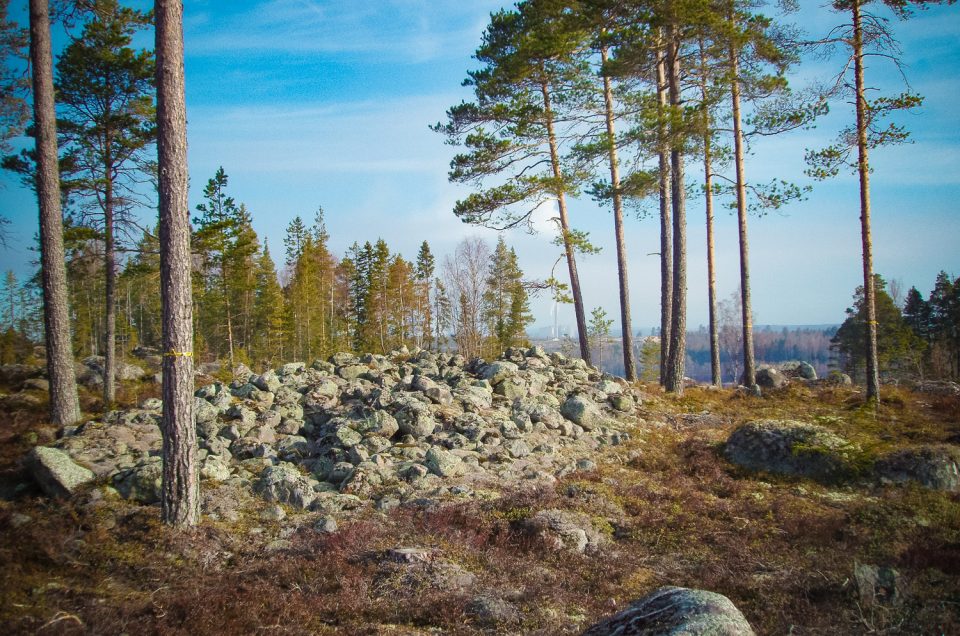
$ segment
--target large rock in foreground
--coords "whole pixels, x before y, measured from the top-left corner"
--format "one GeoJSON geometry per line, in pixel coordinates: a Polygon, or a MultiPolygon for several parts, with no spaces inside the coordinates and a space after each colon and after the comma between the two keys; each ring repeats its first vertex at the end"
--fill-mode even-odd
{"type": "Polygon", "coordinates": [[[675,587],[664,587],[636,601],[627,609],[594,625],[585,631],[583,636],[751,636],[755,633],[743,615],[727,597],[713,592],[675,587]]]}
{"type": "Polygon", "coordinates": [[[31,474],[40,486],[42,490],[50,496],[67,498],[73,494],[77,488],[94,480],[96,475],[91,471],[77,464],[72,460],[69,454],[59,449],[41,446],[33,449],[27,456],[27,466],[31,474]]]}
{"type": "Polygon", "coordinates": [[[768,420],[748,423],[736,429],[727,441],[724,454],[729,461],[748,469],[792,476],[805,477],[824,482],[834,482],[855,476],[857,472],[853,459],[858,450],[854,445],[823,427],[796,421],[768,420]]]}

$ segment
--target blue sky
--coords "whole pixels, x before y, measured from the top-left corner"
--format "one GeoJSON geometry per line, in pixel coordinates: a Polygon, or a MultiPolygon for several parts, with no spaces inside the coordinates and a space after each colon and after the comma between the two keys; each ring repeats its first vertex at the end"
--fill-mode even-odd
{"type": "MultiPolygon", "coordinates": [[[[199,203],[202,187],[221,164],[230,178],[230,193],[252,211],[256,232],[268,240],[275,258],[281,259],[283,230],[296,214],[310,220],[319,205],[325,209],[333,249],[340,254],[353,242],[385,238],[393,250],[413,259],[420,242],[427,238],[439,260],[464,236],[481,235],[494,242],[496,233],[461,224],[450,212],[469,189],[446,182],[447,165],[454,151],[426,127],[444,118],[445,109],[470,95],[461,84],[490,13],[505,3],[484,0],[386,0],[374,3],[298,0],[216,2],[185,1],[185,28],[191,204],[199,203]]],[[[960,176],[960,7],[945,7],[918,13],[910,22],[894,22],[912,88],[927,97],[923,109],[899,118],[913,133],[914,144],[876,151],[872,156],[876,271],[928,292],[939,269],[960,275],[960,226],[957,222],[960,176]]],[[[757,321],[775,324],[839,323],[861,276],[857,186],[852,174],[829,182],[818,184],[809,199],[778,213],[750,220],[753,296],[757,321]]],[[[572,224],[589,232],[604,251],[579,262],[587,308],[603,306],[611,316],[618,315],[612,216],[585,197],[571,203],[572,224]]],[[[760,181],[775,177],[807,183],[802,174],[803,148],[824,145],[853,116],[848,105],[835,103],[832,113],[814,129],[756,143],[747,166],[749,178],[760,181]]],[[[659,296],[658,231],[657,220],[631,218],[626,224],[634,327],[646,330],[658,322],[659,296]]],[[[11,247],[0,253],[0,269],[27,273],[36,219],[34,198],[7,175],[0,175],[0,211],[13,220],[11,247]]],[[[706,276],[702,200],[691,199],[688,206],[690,260],[688,325],[706,324],[706,276]]],[[[507,234],[528,277],[545,278],[558,253],[548,232],[507,234]]],[[[734,291],[738,280],[735,218],[724,210],[717,214],[718,287],[721,298],[734,291]]],[[[812,35],[824,34],[838,18],[811,1],[795,19],[812,35]]],[[[797,71],[795,85],[836,72],[837,60],[811,60],[797,71]]],[[[868,69],[868,78],[881,87],[901,91],[898,76],[878,59],[868,69]]],[[[532,304],[539,327],[551,322],[549,300],[539,299],[532,304]]],[[[561,307],[560,324],[573,325],[572,311],[561,307]]],[[[543,210],[536,226],[547,230],[550,212],[543,210]]],[[[687,174],[699,174],[699,167],[690,163],[687,174]]]]}

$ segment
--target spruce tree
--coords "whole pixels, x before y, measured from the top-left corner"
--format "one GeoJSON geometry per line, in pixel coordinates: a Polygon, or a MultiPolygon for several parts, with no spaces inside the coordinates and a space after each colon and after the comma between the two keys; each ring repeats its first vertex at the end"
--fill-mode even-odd
{"type": "Polygon", "coordinates": [[[433,296],[433,284],[435,268],[435,260],[427,241],[423,241],[418,252],[415,268],[417,315],[416,347],[433,348],[433,312],[431,300],[433,296]]]}
{"type": "Polygon", "coordinates": [[[284,347],[285,333],[283,292],[278,281],[275,266],[266,241],[264,241],[263,249],[257,259],[255,276],[256,280],[254,313],[254,337],[251,348],[251,356],[253,360],[259,360],[271,363],[284,360],[284,347]]]}

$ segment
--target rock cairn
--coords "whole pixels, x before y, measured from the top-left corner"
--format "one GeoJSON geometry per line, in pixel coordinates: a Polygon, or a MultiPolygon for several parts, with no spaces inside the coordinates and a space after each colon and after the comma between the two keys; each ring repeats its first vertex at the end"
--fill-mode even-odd
{"type": "MultiPolygon", "coordinates": [[[[398,351],[386,356],[338,354],[312,364],[290,363],[258,375],[240,365],[231,384],[214,383],[197,389],[194,407],[199,444],[200,475],[207,491],[234,492],[239,500],[252,495],[294,508],[331,513],[372,503],[381,509],[443,496],[478,496],[522,483],[549,483],[589,463],[586,458],[601,445],[616,445],[627,439],[641,395],[622,381],[601,373],[580,360],[534,348],[508,350],[499,360],[488,362],[426,351],[398,351]]],[[[61,496],[77,487],[79,473],[112,486],[124,497],[148,504],[158,500],[161,475],[160,400],[149,399],[133,410],[111,412],[102,420],[67,429],[55,446],[61,452],[57,466],[74,463],[90,473],[66,467],[64,484],[47,467],[41,481],[51,495],[61,496]]],[[[205,496],[206,514],[231,517],[222,504],[205,496]]]]}

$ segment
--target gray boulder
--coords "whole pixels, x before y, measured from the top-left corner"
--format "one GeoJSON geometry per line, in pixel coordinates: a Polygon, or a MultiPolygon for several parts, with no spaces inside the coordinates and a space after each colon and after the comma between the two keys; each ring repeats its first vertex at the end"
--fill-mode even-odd
{"type": "Polygon", "coordinates": [[[857,447],[823,427],[795,421],[766,420],[744,424],[731,433],[724,450],[725,457],[730,461],[745,468],[792,476],[805,477],[825,482],[833,482],[855,476],[858,470],[853,460],[859,451],[857,447]]]}
{"type": "Polygon", "coordinates": [[[587,397],[580,395],[571,395],[562,405],[560,411],[561,415],[572,422],[579,425],[585,430],[590,431],[603,423],[603,416],[598,406],[587,397]]]}
{"type": "Polygon", "coordinates": [[[756,382],[760,387],[770,389],[777,389],[783,387],[788,383],[788,379],[783,373],[776,369],[772,368],[761,368],[756,373],[756,382]]]}
{"type": "Polygon", "coordinates": [[[268,501],[288,504],[303,509],[308,508],[316,496],[311,482],[304,476],[292,464],[282,463],[278,465],[267,467],[253,486],[254,491],[268,501]]]}
{"type": "Polygon", "coordinates": [[[754,632],[744,616],[727,597],[713,592],[675,587],[663,587],[631,604],[628,608],[588,628],[582,636],[660,636],[664,635],[679,636],[752,636],[754,632]]]}
{"type": "Polygon", "coordinates": [[[95,474],[88,469],[76,464],[66,452],[55,448],[45,447],[36,447],[28,455],[26,461],[27,467],[31,475],[45,493],[50,496],[67,498],[73,494],[77,488],[95,479],[95,474]]]}
{"type": "Polygon", "coordinates": [[[120,472],[113,477],[113,485],[122,497],[144,504],[152,504],[160,501],[162,482],[162,461],[160,457],[151,457],[134,467],[120,472]]]}
{"type": "Polygon", "coordinates": [[[881,480],[900,484],[912,481],[930,489],[952,492],[960,492],[960,449],[945,445],[932,445],[897,450],[879,458],[875,465],[876,474],[881,480]]]}
{"type": "Polygon", "coordinates": [[[540,510],[531,517],[522,521],[520,525],[522,529],[539,540],[547,547],[554,550],[563,550],[577,553],[592,552],[603,546],[607,541],[607,537],[595,529],[587,514],[556,509],[540,510]]]}

